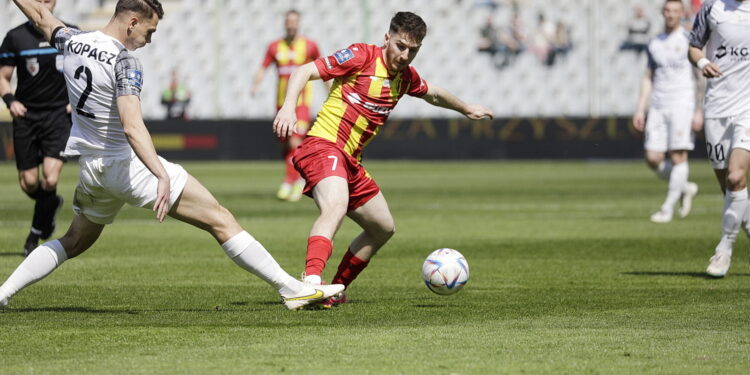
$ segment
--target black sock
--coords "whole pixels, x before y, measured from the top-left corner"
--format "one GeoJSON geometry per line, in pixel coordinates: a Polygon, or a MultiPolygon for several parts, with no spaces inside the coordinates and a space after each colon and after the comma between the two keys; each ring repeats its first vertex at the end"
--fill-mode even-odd
{"type": "MultiPolygon", "coordinates": [[[[42,238],[47,238],[52,233],[52,224],[54,221],[54,217],[58,202],[57,198],[56,189],[54,189],[49,191],[41,189],[43,193],[37,201],[37,206],[39,206],[39,211],[38,220],[33,223],[34,228],[40,229],[42,233],[42,238]]],[[[37,218],[37,211],[35,205],[35,218],[37,218]]]]}

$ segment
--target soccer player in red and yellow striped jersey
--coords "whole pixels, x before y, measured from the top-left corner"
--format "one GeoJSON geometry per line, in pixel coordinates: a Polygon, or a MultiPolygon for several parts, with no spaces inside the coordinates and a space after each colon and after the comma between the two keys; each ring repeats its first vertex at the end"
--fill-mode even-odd
{"type": "MultiPolygon", "coordinates": [[[[286,36],[269,44],[262,64],[254,77],[251,89],[251,95],[255,96],[264,77],[266,70],[272,63],[276,65],[278,76],[276,107],[278,112],[284,101],[284,96],[289,78],[295,69],[320,57],[318,46],[314,41],[298,34],[300,15],[297,11],[292,9],[287,12],[285,18],[286,36]]],[[[304,185],[304,181],[295,169],[291,161],[295,151],[299,146],[304,138],[311,120],[310,108],[312,88],[309,82],[302,91],[298,99],[296,107],[296,114],[298,121],[297,131],[289,137],[281,138],[286,169],[285,178],[277,194],[278,199],[296,201],[300,199],[304,185]]]]}
{"type": "MultiPolygon", "coordinates": [[[[348,216],[363,228],[363,232],[352,241],[339,266],[333,281],[348,286],[367,265],[370,259],[394,234],[395,226],[386,201],[378,186],[361,164],[362,150],[378,132],[401,97],[406,94],[422,98],[431,104],[454,110],[471,119],[493,118],[492,111],[480,105],[465,103],[444,89],[427,83],[410,64],[416,56],[426,32],[426,25],[418,15],[408,12],[399,12],[393,17],[383,46],[355,44],[332,55],[301,66],[290,78],[284,103],[274,121],[274,130],[279,137],[291,134],[295,126],[295,103],[304,86],[312,79],[334,80],[333,86],[312,128],[294,157],[294,164],[306,181],[305,194],[312,196],[321,212],[312,227],[308,241],[305,274],[305,282],[320,283],[322,272],[332,251],[332,240],[344,217],[348,216]]],[[[342,294],[328,300],[323,306],[328,307],[346,301],[342,294]]]]}

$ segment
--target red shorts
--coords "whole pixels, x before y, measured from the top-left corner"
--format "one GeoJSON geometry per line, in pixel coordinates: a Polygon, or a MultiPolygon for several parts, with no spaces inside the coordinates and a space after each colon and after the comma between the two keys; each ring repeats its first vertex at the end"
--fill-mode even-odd
{"type": "Polygon", "coordinates": [[[353,211],[364,204],[377,194],[380,190],[377,184],[368,174],[363,166],[354,158],[345,152],[334,143],[319,137],[307,137],[297,150],[293,161],[295,168],[306,181],[306,185],[303,192],[312,198],[312,189],[324,178],[332,176],[338,176],[347,180],[349,191],[348,211],[353,211]]]}

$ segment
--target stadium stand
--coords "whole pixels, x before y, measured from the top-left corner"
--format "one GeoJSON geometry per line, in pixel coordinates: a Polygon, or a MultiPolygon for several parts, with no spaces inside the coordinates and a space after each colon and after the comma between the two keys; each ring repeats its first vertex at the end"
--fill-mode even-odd
{"type": "MultiPolygon", "coordinates": [[[[496,114],[503,117],[522,116],[533,117],[630,115],[635,106],[639,82],[645,65],[645,55],[620,51],[618,47],[626,35],[626,25],[634,7],[643,5],[653,26],[652,33],[661,31],[658,6],[647,0],[560,0],[553,3],[542,0],[517,1],[521,23],[527,36],[533,31],[540,13],[552,22],[563,21],[570,29],[571,50],[552,66],[546,66],[526,50],[512,63],[499,70],[489,54],[478,52],[479,30],[490,15],[501,28],[514,10],[509,1],[496,1],[493,7],[481,5],[486,2],[467,0],[367,0],[349,1],[327,0],[310,1],[212,0],[164,0],[165,14],[151,47],[137,52],[145,67],[144,115],[149,118],[164,118],[164,109],[160,103],[161,90],[168,82],[171,70],[177,69],[193,94],[189,116],[194,119],[243,118],[271,118],[274,114],[272,78],[265,79],[260,95],[251,99],[249,91],[250,77],[260,64],[267,44],[282,34],[282,14],[291,7],[302,12],[302,33],[318,41],[323,53],[329,54],[354,42],[380,43],[392,14],[399,10],[409,10],[420,14],[428,24],[428,34],[421,52],[413,64],[428,81],[449,88],[461,97],[490,103],[496,114]]],[[[66,0],[57,2],[57,16],[90,29],[98,28],[105,23],[116,2],[112,0],[66,0]]],[[[404,100],[393,113],[393,117],[444,117],[456,114],[411,100],[404,100]]],[[[0,5],[0,30],[2,34],[24,20],[10,0],[4,0],[0,5]]],[[[325,96],[323,85],[315,85],[315,109],[325,96]]]]}

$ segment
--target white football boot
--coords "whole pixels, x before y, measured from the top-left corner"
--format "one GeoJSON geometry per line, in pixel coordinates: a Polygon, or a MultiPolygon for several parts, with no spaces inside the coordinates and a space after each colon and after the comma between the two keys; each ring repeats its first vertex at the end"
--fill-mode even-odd
{"type": "Polygon", "coordinates": [[[297,293],[293,295],[282,295],[284,305],[290,310],[298,310],[311,303],[327,299],[341,292],[346,288],[343,284],[318,285],[307,283],[303,283],[305,287],[297,293]]]}
{"type": "Polygon", "coordinates": [[[699,189],[697,184],[692,182],[688,182],[687,186],[681,197],[681,206],[679,212],[679,217],[683,218],[687,217],[691,211],[693,198],[697,195],[699,189]]]}
{"type": "Polygon", "coordinates": [[[656,223],[668,223],[672,221],[673,213],[668,211],[660,210],[650,216],[650,221],[656,223]]]}
{"type": "Polygon", "coordinates": [[[710,262],[707,268],[706,273],[710,276],[718,278],[724,277],[728,271],[731,263],[731,255],[726,252],[718,252],[710,258],[710,262]]]}

